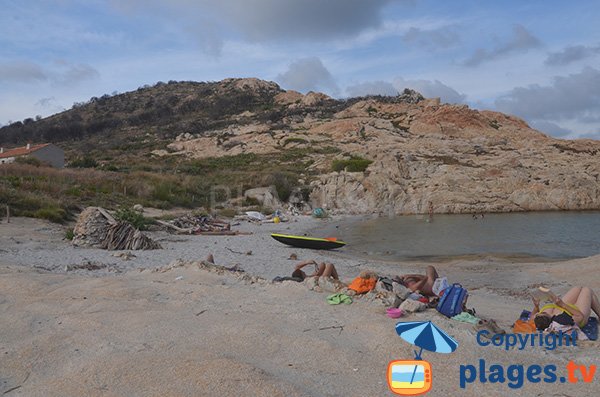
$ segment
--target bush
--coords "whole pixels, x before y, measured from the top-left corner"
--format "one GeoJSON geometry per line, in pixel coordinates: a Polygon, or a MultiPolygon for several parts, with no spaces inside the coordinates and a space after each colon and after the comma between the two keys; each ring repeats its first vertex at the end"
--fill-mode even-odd
{"type": "Polygon", "coordinates": [[[130,223],[136,228],[140,230],[146,230],[149,225],[155,223],[152,219],[144,217],[141,213],[130,208],[124,208],[116,211],[114,217],[121,221],[125,221],[130,223]]]}
{"type": "Polygon", "coordinates": [[[65,237],[63,237],[67,240],[72,241],[74,237],[74,231],[71,227],[71,229],[68,229],[65,233],[65,237]]]}
{"type": "Polygon", "coordinates": [[[86,156],[82,157],[77,158],[69,163],[69,166],[73,168],[95,168],[99,165],[98,164],[96,160],[90,157],[86,156]]]}
{"type": "Polygon", "coordinates": [[[288,200],[292,192],[292,190],[297,183],[297,178],[293,174],[278,172],[276,172],[269,175],[265,178],[265,185],[274,185],[278,195],[279,199],[284,202],[288,200]]]}
{"type": "Polygon", "coordinates": [[[66,211],[61,208],[55,207],[47,207],[36,210],[33,214],[34,218],[46,219],[52,222],[58,223],[62,223],[66,220],[67,216],[66,211]]]}
{"type": "Polygon", "coordinates": [[[43,165],[47,165],[40,160],[34,157],[26,156],[20,156],[22,157],[17,157],[15,160],[16,163],[21,164],[25,164],[32,165],[36,167],[39,167],[43,165]]]}
{"type": "Polygon", "coordinates": [[[332,163],[332,170],[338,172],[342,170],[345,170],[349,172],[364,172],[367,168],[372,162],[372,160],[365,159],[357,156],[354,156],[349,159],[339,160],[334,160],[332,163]]]}

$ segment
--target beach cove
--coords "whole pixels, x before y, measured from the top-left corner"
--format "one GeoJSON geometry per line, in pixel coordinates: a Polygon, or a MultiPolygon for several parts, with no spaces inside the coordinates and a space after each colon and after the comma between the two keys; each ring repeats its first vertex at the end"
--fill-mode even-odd
{"type": "MultiPolygon", "coordinates": [[[[132,252],[136,257],[126,261],[109,251],[75,248],[63,239],[63,227],[22,217],[0,225],[0,309],[4,315],[0,327],[0,391],[14,396],[59,395],[199,395],[340,396],[391,395],[384,376],[389,360],[413,358],[413,347],[397,337],[394,328],[397,321],[386,317],[384,305],[358,298],[350,305],[331,306],[325,302],[326,293],[310,291],[300,282],[270,283],[270,278],[289,274],[296,262],[288,258],[295,252],[299,260],[333,261],[345,283],[367,269],[386,275],[423,272],[427,263],[414,261],[391,262],[354,257],[343,250],[314,252],[282,246],[268,235],[273,232],[297,234],[342,221],[340,217],[325,221],[300,216],[284,224],[242,224],[236,228],[253,234],[234,236],[175,236],[157,232],[150,234],[163,244],[164,250],[132,252]],[[241,267],[248,276],[210,271],[197,265],[210,252],[218,265],[241,267]],[[96,270],[77,270],[76,264],[107,264],[96,270]]],[[[507,332],[522,310],[531,307],[527,292],[542,284],[561,294],[574,284],[600,289],[600,277],[596,275],[599,256],[560,262],[517,263],[506,259],[485,256],[474,260],[457,259],[434,264],[441,274],[469,289],[469,307],[475,307],[478,315],[493,318],[507,332]]],[[[449,355],[430,353],[423,355],[434,366],[434,388],[428,395],[501,395],[511,390],[507,385],[474,383],[461,390],[458,380],[460,364],[477,364],[481,358],[489,363],[552,364],[563,367],[573,360],[582,365],[595,364],[598,342],[583,342],[576,347],[514,351],[478,346],[472,326],[447,319],[431,309],[405,317],[401,321],[433,321],[459,342],[457,351],[449,355]]],[[[560,391],[565,394],[592,395],[596,387],[581,382],[577,384],[525,383],[519,391],[522,396],[560,391]]]]}

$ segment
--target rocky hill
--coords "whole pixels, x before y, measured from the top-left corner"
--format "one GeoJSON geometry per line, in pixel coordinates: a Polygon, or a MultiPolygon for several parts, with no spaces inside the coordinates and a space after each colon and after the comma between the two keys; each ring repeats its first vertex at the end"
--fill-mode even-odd
{"type": "MultiPolygon", "coordinates": [[[[407,90],[397,97],[369,97],[335,100],[319,93],[302,94],[283,90],[274,83],[253,79],[229,79],[216,83],[162,83],[125,94],[95,98],[70,110],[39,121],[28,120],[0,129],[0,144],[50,141],[66,149],[68,157],[73,161],[85,155],[91,157],[97,167],[127,173],[137,167],[154,172],[175,172],[202,175],[207,159],[220,159],[221,177],[226,179],[242,168],[285,172],[292,187],[303,187],[310,192],[311,204],[347,213],[383,212],[392,214],[425,213],[431,201],[435,212],[471,212],[588,209],[600,209],[600,142],[592,140],[571,141],[555,139],[531,128],[522,119],[496,112],[472,110],[463,105],[442,104],[436,99],[426,99],[416,92],[407,90]]],[[[245,179],[245,188],[272,183],[272,178],[245,179]]]]}

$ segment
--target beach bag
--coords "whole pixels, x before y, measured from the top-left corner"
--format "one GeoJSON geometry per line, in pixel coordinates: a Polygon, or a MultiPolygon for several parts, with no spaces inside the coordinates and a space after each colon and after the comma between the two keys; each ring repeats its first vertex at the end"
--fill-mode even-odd
{"type": "Polygon", "coordinates": [[[460,284],[456,283],[445,289],[443,296],[440,299],[436,308],[438,312],[439,312],[447,317],[453,317],[458,314],[462,313],[468,297],[468,292],[460,284]]]}

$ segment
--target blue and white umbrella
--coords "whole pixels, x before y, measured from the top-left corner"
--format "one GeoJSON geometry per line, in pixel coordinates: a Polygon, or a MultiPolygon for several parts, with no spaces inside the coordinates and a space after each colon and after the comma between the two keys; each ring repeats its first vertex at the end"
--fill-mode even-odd
{"type": "Polygon", "coordinates": [[[414,352],[417,360],[421,360],[421,354],[423,349],[438,353],[451,353],[457,349],[459,343],[452,338],[430,321],[423,322],[399,322],[396,326],[396,331],[401,338],[410,343],[420,348],[419,353],[414,352]]]}

